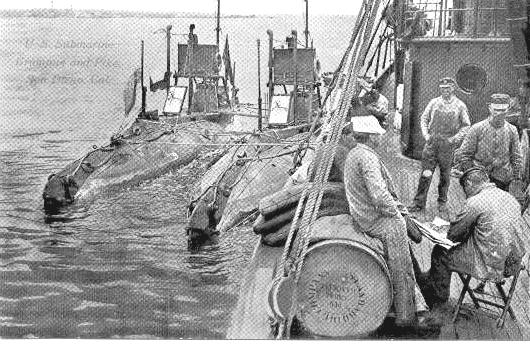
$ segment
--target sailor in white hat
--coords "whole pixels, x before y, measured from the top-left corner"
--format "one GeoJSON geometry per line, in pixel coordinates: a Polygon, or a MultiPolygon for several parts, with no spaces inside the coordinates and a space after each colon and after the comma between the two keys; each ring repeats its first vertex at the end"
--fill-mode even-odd
{"type": "Polygon", "coordinates": [[[360,134],[364,134],[371,135],[369,134],[381,135],[387,132],[381,126],[378,120],[372,115],[367,116],[353,116],[350,121],[351,127],[352,132],[356,133],[356,135],[360,134]]]}
{"type": "Polygon", "coordinates": [[[415,280],[412,262],[409,251],[409,245],[405,221],[398,208],[398,202],[395,196],[395,188],[388,172],[377,154],[372,148],[377,145],[379,138],[385,131],[374,116],[351,117],[351,129],[357,142],[348,154],[344,166],[344,184],[350,212],[356,229],[372,237],[380,239],[385,247],[386,257],[394,289],[394,306],[396,314],[396,325],[406,327],[417,325],[415,295],[414,291],[415,280]]]}

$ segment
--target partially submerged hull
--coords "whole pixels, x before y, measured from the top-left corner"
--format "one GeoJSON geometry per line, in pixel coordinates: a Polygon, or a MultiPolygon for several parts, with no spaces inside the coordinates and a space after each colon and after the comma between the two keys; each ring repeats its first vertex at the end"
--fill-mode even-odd
{"type": "Polygon", "coordinates": [[[298,150],[300,142],[307,138],[307,134],[294,135],[287,140],[281,139],[308,128],[305,126],[274,131],[272,130],[249,137],[244,146],[234,147],[230,150],[209,169],[196,187],[195,198],[190,205],[187,229],[189,239],[194,245],[212,234],[228,230],[254,218],[258,207],[258,203],[260,199],[281,189],[288,179],[290,172],[293,167],[293,159],[298,150]]]}
{"type": "Polygon", "coordinates": [[[43,192],[44,206],[46,210],[52,211],[73,202],[77,199],[91,196],[106,188],[137,182],[160,175],[170,170],[186,165],[203,152],[219,148],[218,144],[228,143],[235,135],[224,135],[225,125],[205,120],[192,121],[173,125],[167,122],[138,120],[122,135],[107,146],[96,148],[78,160],[71,163],[58,173],[50,176],[43,192]]]}
{"type": "Polygon", "coordinates": [[[285,147],[273,147],[267,151],[265,159],[251,162],[248,167],[244,169],[239,177],[239,181],[234,187],[228,199],[221,219],[217,227],[219,231],[224,231],[236,226],[241,221],[246,217],[254,213],[258,209],[259,202],[262,198],[278,191],[284,186],[290,176],[289,172],[293,167],[293,146],[285,147]],[[291,151],[291,154],[281,155],[291,151]],[[269,160],[267,157],[276,157],[269,160]]]}

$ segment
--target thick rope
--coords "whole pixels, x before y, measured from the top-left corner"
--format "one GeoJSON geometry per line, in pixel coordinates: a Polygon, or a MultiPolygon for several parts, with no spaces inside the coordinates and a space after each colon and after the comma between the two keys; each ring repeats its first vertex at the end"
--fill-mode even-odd
{"type": "MultiPolygon", "coordinates": [[[[336,81],[339,75],[342,75],[344,70],[346,69],[346,63],[348,60],[356,41],[358,33],[366,14],[367,0],[363,0],[363,4],[362,9],[364,9],[364,13],[358,16],[356,22],[354,30],[347,49],[341,60],[339,66],[334,74],[333,80],[324,100],[324,104],[328,99],[331,94],[331,104],[334,104],[338,92],[332,92],[332,90],[336,90],[336,81]]],[[[287,270],[287,261],[295,231],[296,231],[300,217],[301,209],[310,188],[305,188],[302,194],[295,213],[282,255],[280,262],[280,269],[277,270],[282,272],[276,276],[278,280],[283,276],[286,276],[287,270]]],[[[324,123],[321,134],[317,139],[316,145],[321,145],[324,136],[325,138],[324,132],[328,126],[329,123],[324,123]]],[[[320,150],[317,146],[317,150],[315,154],[314,161],[318,161],[320,154],[320,150]]],[[[328,122],[331,118],[327,118],[328,122]]]]}
{"type": "Polygon", "coordinates": [[[357,57],[361,56],[368,50],[366,44],[368,36],[371,32],[375,20],[374,15],[377,11],[381,1],[376,1],[372,8],[369,22],[365,28],[361,51],[355,50],[360,53],[354,58],[348,72],[347,90],[345,95],[341,95],[340,105],[338,115],[334,117],[335,121],[331,120],[332,133],[327,144],[323,142],[323,162],[318,170],[308,202],[310,215],[306,216],[307,206],[304,215],[301,228],[307,228],[303,233],[302,238],[303,240],[296,254],[297,259],[295,284],[299,276],[299,272],[308,249],[309,241],[318,212],[323,194],[323,188],[328,178],[332,166],[339,140],[341,136],[350,105],[350,101],[358,92],[358,87],[356,82],[357,74],[363,62],[357,57]],[[311,201],[315,202],[312,205],[311,201]]]}
{"type": "MultiPolygon", "coordinates": [[[[262,147],[275,147],[277,146],[282,147],[286,147],[293,146],[296,142],[276,143],[193,143],[171,142],[150,142],[153,144],[166,145],[189,146],[210,146],[233,147],[247,147],[251,146],[262,147]]],[[[314,147],[314,144],[309,144],[309,148],[314,147]]],[[[302,148],[306,150],[306,147],[302,148]]]]}
{"type": "MultiPolygon", "coordinates": [[[[316,169],[316,175],[312,184],[304,211],[300,228],[300,235],[297,236],[298,244],[294,257],[294,264],[289,267],[290,272],[294,274],[294,285],[296,286],[298,282],[303,262],[308,251],[310,238],[323,195],[323,186],[327,181],[335,155],[337,146],[343,129],[350,105],[350,101],[358,92],[358,86],[356,80],[361,63],[359,56],[367,49],[366,42],[368,35],[371,31],[375,20],[374,16],[380,3],[380,0],[375,2],[371,1],[369,5],[365,3],[365,10],[361,23],[360,30],[364,30],[364,37],[361,44],[357,44],[355,51],[349,59],[350,61],[348,69],[346,85],[347,87],[345,94],[341,94],[339,103],[340,103],[337,115],[331,117],[329,124],[331,128],[331,134],[327,136],[323,135],[322,143],[317,146],[317,153],[315,154],[316,162],[314,169],[316,169]],[[368,19],[366,14],[370,14],[368,19]],[[363,49],[359,49],[361,45],[363,49]]],[[[285,326],[279,335],[289,337],[293,318],[297,310],[297,306],[296,301],[298,297],[298,292],[295,286],[292,298],[291,307],[287,317],[285,326]]],[[[300,203],[305,201],[305,197],[301,197],[296,216],[299,217],[300,203]]],[[[296,217],[292,224],[299,223],[296,217]]],[[[284,275],[286,271],[287,266],[284,265],[284,275]]],[[[308,194],[304,191],[303,196],[308,194]]],[[[353,35],[358,35],[355,31],[353,35]]],[[[290,246],[286,244],[286,249],[290,246]]]]}

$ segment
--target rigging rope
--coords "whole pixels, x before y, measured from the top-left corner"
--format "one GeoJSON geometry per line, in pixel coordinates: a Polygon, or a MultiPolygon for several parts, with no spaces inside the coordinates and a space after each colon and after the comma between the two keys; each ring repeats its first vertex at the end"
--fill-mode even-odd
{"type": "MultiPolygon", "coordinates": [[[[301,210],[302,200],[304,200],[308,191],[307,187],[302,194],[301,200],[298,205],[289,234],[288,235],[284,251],[281,258],[282,270],[283,275],[287,272],[285,264],[288,256],[290,247],[301,210]]],[[[347,50],[342,58],[338,68],[335,72],[333,80],[336,81],[338,75],[341,75],[343,70],[346,68],[345,64],[348,60],[354,46],[361,23],[363,22],[366,15],[366,9],[363,14],[357,17],[356,28],[353,33],[347,50]]],[[[317,140],[317,147],[321,145],[326,131],[330,128],[325,122],[321,134],[317,140]]],[[[336,88],[336,82],[332,82],[332,86],[328,91],[326,95],[326,100],[331,93],[331,90],[336,88]]],[[[316,162],[320,156],[320,149],[317,148],[317,152],[314,158],[316,162]]],[[[337,95],[337,91],[332,94],[332,103],[334,103],[334,99],[337,95]]],[[[364,0],[363,7],[365,10],[367,5],[367,0],[364,0]]]]}
{"type": "MultiPolygon", "coordinates": [[[[340,95],[339,107],[337,113],[331,116],[327,129],[332,132],[326,136],[324,129],[316,149],[314,165],[310,175],[314,174],[314,182],[307,185],[302,194],[295,213],[282,257],[280,272],[286,277],[293,277],[294,288],[289,313],[282,323],[278,336],[289,338],[292,321],[297,309],[296,301],[298,296],[297,285],[304,259],[308,251],[310,238],[324,192],[323,187],[327,181],[350,106],[350,101],[358,92],[358,85],[356,79],[362,63],[360,58],[367,50],[367,42],[375,20],[375,15],[381,1],[364,1],[362,19],[356,24],[350,45],[355,47],[353,54],[349,54],[353,48],[348,46],[349,61],[346,84],[346,92],[340,95]],[[297,236],[294,243],[296,247],[291,248],[292,240],[300,219],[300,214],[305,201],[305,206],[297,236]],[[361,32],[365,33],[359,41],[357,37],[361,32]]],[[[333,98],[338,95],[335,91],[333,98]]]]}
{"type": "MultiPolygon", "coordinates": [[[[218,187],[219,184],[230,169],[235,166],[241,161],[261,161],[268,160],[283,156],[292,154],[297,152],[297,149],[292,149],[284,152],[279,153],[271,155],[261,156],[258,154],[254,157],[247,158],[249,157],[238,158],[230,163],[230,164],[219,176],[213,184],[206,187],[204,191],[197,197],[190,201],[190,203],[195,203],[205,195],[207,191],[213,187],[218,187]]],[[[242,176],[246,173],[242,172],[239,179],[235,182],[231,184],[230,188],[232,188],[240,181],[242,176]]],[[[238,151],[239,147],[237,148],[232,155],[231,160],[232,160],[238,151]]]]}
{"type": "MultiPolygon", "coordinates": [[[[151,142],[152,144],[167,145],[172,145],[195,146],[210,146],[233,147],[237,147],[244,146],[242,147],[251,146],[255,146],[260,147],[264,146],[269,147],[277,147],[275,146],[284,147],[292,146],[296,144],[296,142],[276,143],[195,143],[173,142],[151,142]]],[[[308,144],[310,147],[315,145],[313,144],[308,144]]],[[[140,144],[140,142],[134,144],[140,144]]]]}

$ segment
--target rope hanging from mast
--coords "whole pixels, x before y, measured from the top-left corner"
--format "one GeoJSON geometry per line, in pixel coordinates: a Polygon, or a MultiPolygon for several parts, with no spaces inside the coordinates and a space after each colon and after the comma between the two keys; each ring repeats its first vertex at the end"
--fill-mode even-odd
{"type": "Polygon", "coordinates": [[[310,176],[314,176],[314,182],[309,184],[302,194],[296,210],[282,256],[279,278],[292,278],[295,287],[292,297],[291,307],[286,319],[280,322],[279,337],[289,337],[292,321],[297,311],[297,290],[296,285],[300,276],[300,272],[309,247],[310,238],[323,196],[324,186],[327,181],[350,106],[350,100],[358,94],[358,84],[356,80],[363,62],[361,57],[365,54],[369,46],[368,42],[381,0],[364,0],[361,19],[357,21],[347,53],[341,62],[341,74],[347,68],[345,87],[345,92],[335,92],[332,97],[332,105],[338,93],[340,93],[339,106],[336,112],[330,116],[328,123],[324,123],[324,128],[317,143],[313,167],[310,176]],[[298,233],[293,243],[293,237],[299,226],[298,233]],[[346,68],[345,61],[350,61],[346,68]],[[303,206],[304,208],[303,215],[301,216],[303,206]]]}

